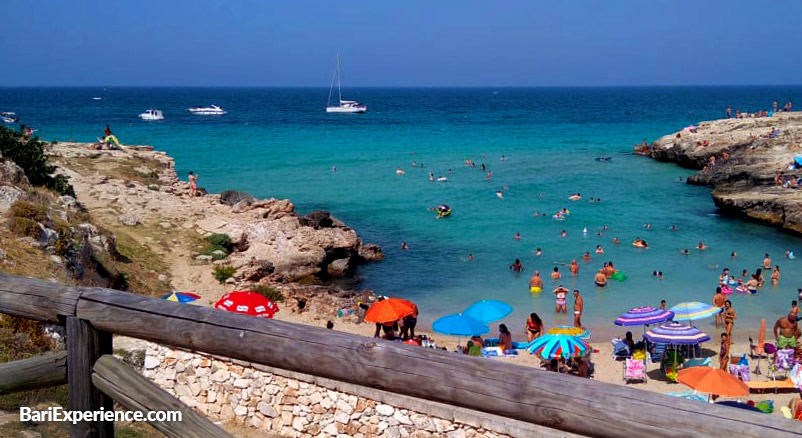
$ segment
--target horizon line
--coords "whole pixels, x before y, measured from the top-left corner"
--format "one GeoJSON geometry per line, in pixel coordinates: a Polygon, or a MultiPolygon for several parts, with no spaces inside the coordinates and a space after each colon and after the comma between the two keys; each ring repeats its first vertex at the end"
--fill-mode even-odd
{"type": "MultiPolygon", "coordinates": [[[[498,89],[537,89],[560,88],[681,88],[685,87],[708,88],[766,87],[802,87],[802,83],[797,84],[671,84],[610,85],[353,85],[348,88],[375,89],[385,88],[406,89],[426,88],[483,89],[491,88],[498,89]]],[[[285,89],[328,88],[324,85],[231,85],[226,85],[0,85],[0,89],[27,88],[280,88],[285,89]]]]}

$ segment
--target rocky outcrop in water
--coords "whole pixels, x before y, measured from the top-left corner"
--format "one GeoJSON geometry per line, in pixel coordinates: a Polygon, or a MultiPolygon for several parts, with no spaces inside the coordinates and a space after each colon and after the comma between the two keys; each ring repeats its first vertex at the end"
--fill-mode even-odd
{"type": "Polygon", "coordinates": [[[660,161],[673,162],[683,167],[701,171],[688,178],[688,183],[713,187],[713,201],[724,213],[741,216],[797,233],[802,233],[802,190],[786,183],[792,178],[802,178],[802,169],[788,169],[795,157],[802,155],[802,113],[798,112],[776,113],[773,117],[727,119],[699,123],[694,129],[686,129],[663,137],[653,143],[646,152],[653,158],[660,161]]]}

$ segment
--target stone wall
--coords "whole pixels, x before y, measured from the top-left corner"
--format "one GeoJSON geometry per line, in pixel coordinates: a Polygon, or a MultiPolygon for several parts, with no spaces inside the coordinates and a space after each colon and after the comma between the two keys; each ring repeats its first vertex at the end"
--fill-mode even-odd
{"type": "Polygon", "coordinates": [[[143,374],[188,405],[215,421],[231,422],[288,437],[422,438],[435,437],[458,438],[525,436],[564,437],[572,435],[495,416],[377,390],[238,361],[233,361],[202,354],[173,349],[152,344],[146,350],[143,374]]]}

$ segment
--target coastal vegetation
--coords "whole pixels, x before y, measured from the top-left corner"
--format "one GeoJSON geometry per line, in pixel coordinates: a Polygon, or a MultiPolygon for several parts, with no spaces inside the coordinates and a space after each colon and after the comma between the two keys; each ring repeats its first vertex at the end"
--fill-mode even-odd
{"type": "Polygon", "coordinates": [[[24,126],[19,132],[0,126],[0,151],[3,159],[11,160],[23,169],[31,185],[45,187],[61,195],[75,196],[74,190],[64,175],[54,175],[56,167],[50,163],[45,153],[46,143],[36,137],[30,138],[23,134],[24,126]]]}
{"type": "Polygon", "coordinates": [[[271,300],[275,302],[280,302],[284,301],[284,297],[283,293],[279,290],[275,288],[265,285],[257,285],[251,288],[252,291],[258,293],[271,300]]]}
{"type": "Polygon", "coordinates": [[[228,265],[224,265],[220,266],[215,266],[213,269],[212,274],[219,283],[224,284],[228,279],[233,277],[236,272],[236,268],[232,266],[228,265]]]}
{"type": "Polygon", "coordinates": [[[229,235],[220,233],[216,233],[208,236],[204,239],[208,245],[199,253],[203,255],[211,256],[213,260],[220,260],[226,258],[233,250],[234,246],[229,235]]]}

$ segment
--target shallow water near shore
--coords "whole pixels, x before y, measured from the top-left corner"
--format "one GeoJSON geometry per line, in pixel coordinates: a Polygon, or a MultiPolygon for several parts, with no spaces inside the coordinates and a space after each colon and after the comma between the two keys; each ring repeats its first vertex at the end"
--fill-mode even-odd
{"type": "MultiPolygon", "coordinates": [[[[721,268],[755,271],[767,251],[783,273],[778,288],[768,283],[758,294],[730,296],[739,315],[735,329],[755,329],[764,316],[770,324],[788,309],[802,283],[801,261],[789,261],[782,256],[789,248],[802,256],[802,240],[768,227],[718,215],[708,189],[677,182],[693,172],[630,154],[634,142],[650,141],[697,122],[721,117],[726,106],[748,110],[767,109],[774,99],[802,101],[802,87],[697,88],[401,89],[349,89],[346,96],[366,102],[370,112],[363,115],[325,114],[326,89],[167,88],[0,88],[0,110],[16,111],[23,122],[38,127],[44,140],[95,141],[107,122],[124,144],[149,144],[172,155],[183,180],[191,169],[200,175],[199,185],[212,192],[235,188],[262,197],[290,198],[301,213],[324,208],[357,230],[364,240],[382,245],[386,260],[360,267],[361,287],[374,288],[378,294],[410,298],[419,304],[424,326],[443,314],[458,312],[476,299],[495,298],[511,303],[516,311],[505,320],[517,335],[528,312],[537,311],[548,325],[572,321],[554,316],[553,281],[545,280],[545,293],[534,296],[527,291],[528,278],[536,268],[546,277],[555,265],[561,268],[564,286],[579,289],[585,298],[584,323],[602,333],[614,332],[613,319],[629,307],[696,300],[710,303],[721,268]],[[593,286],[593,273],[608,259],[629,278],[602,289],[593,286]],[[187,106],[219,103],[229,114],[213,117],[188,115],[187,106]],[[579,278],[569,278],[565,264],[589,251],[593,261],[582,263],[579,278]],[[135,116],[149,107],[164,110],[166,121],[142,122],[135,116]],[[450,218],[438,220],[428,208],[443,203],[454,208],[450,218]],[[520,258],[526,270],[518,276],[507,269],[514,258],[520,258]],[[650,249],[641,251],[629,245],[636,236],[649,241],[650,249]],[[554,221],[550,215],[564,207],[572,212],[565,221],[554,221]],[[429,182],[428,172],[448,177],[448,183],[429,182]],[[490,182],[479,168],[483,162],[494,173],[490,182]],[[572,203],[566,197],[579,191],[586,199],[572,203]],[[711,247],[702,253],[692,248],[700,240],[711,247]],[[665,273],[662,281],[651,276],[654,269],[665,273]],[[476,162],[476,169],[463,165],[466,157],[476,162]],[[593,253],[597,244],[604,246],[605,255],[593,253]],[[602,197],[602,203],[588,203],[590,197],[602,197]],[[594,160],[601,156],[613,158],[608,163],[594,160]],[[535,257],[534,248],[543,248],[543,256],[535,257]],[[546,213],[547,217],[533,217],[532,212],[546,213]],[[410,249],[400,250],[402,240],[410,249]]],[[[712,334],[713,320],[695,323],[712,334]]]]}

